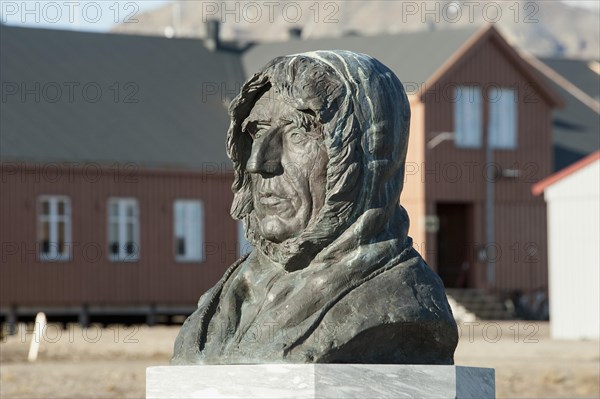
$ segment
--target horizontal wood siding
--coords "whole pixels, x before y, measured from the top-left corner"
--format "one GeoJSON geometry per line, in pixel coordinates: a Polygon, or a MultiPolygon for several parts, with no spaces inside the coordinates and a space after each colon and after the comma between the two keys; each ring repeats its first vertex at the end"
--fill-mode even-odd
{"type": "Polygon", "coordinates": [[[206,174],[189,172],[153,171],[129,169],[119,171],[93,168],[83,169],[66,168],[58,171],[58,180],[50,176],[48,167],[41,165],[32,168],[5,163],[2,167],[1,214],[2,260],[1,273],[0,306],[69,306],[92,305],[108,306],[169,305],[193,305],[203,292],[215,284],[229,265],[236,260],[237,222],[230,217],[232,175],[227,173],[206,174]],[[73,252],[71,260],[64,262],[45,262],[38,260],[36,245],[36,198],[41,195],[67,195],[71,198],[73,252]],[[134,262],[111,262],[107,256],[107,200],[111,197],[132,197],[138,199],[140,216],[140,258],[134,262]],[[175,199],[200,199],[204,205],[204,232],[206,251],[204,262],[183,263],[175,261],[173,222],[173,203],[175,199]]]}

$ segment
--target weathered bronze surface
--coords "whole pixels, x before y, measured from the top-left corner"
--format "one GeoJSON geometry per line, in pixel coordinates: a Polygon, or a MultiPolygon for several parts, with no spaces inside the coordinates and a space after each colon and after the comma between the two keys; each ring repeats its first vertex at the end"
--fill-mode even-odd
{"type": "Polygon", "coordinates": [[[294,362],[428,364],[453,364],[453,355],[457,342],[457,329],[441,281],[412,247],[412,239],[408,237],[409,219],[399,201],[404,179],[404,166],[409,135],[410,107],[402,84],[388,68],[370,56],[344,51],[318,51],[276,58],[246,82],[230,106],[231,122],[227,138],[227,149],[235,168],[233,217],[244,221],[247,237],[256,249],[233,264],[218,283],[200,298],[197,310],[185,322],[175,343],[172,364],[228,364],[294,362]]]}

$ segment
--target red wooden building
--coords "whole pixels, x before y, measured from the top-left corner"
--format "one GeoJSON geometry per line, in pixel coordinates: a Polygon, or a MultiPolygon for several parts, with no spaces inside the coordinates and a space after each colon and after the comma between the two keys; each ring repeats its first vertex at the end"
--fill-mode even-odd
{"type": "Polygon", "coordinates": [[[0,311],[5,318],[27,317],[44,310],[50,316],[76,316],[85,322],[101,315],[145,315],[152,321],[154,315],[186,315],[192,312],[200,295],[218,280],[225,270],[239,255],[238,223],[229,216],[232,176],[230,163],[225,153],[225,136],[229,121],[226,107],[244,78],[236,49],[208,50],[201,41],[0,27],[2,52],[1,187],[0,193],[2,256],[0,271],[0,311]]]}

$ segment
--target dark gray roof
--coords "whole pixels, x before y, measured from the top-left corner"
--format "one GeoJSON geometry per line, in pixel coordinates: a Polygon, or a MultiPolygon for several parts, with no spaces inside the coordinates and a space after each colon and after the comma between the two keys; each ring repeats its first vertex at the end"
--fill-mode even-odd
{"type": "Polygon", "coordinates": [[[239,54],[232,51],[208,51],[199,40],[89,33],[52,30],[18,28],[2,26],[0,30],[0,75],[4,97],[1,103],[0,132],[0,156],[3,161],[15,160],[34,162],[60,161],[113,163],[118,162],[134,162],[144,167],[199,169],[206,163],[230,164],[225,152],[225,137],[229,121],[223,98],[234,96],[244,78],[239,54]],[[99,102],[94,100],[97,87],[102,90],[99,102]],[[34,94],[22,95],[26,89],[39,93],[39,98],[34,94]],[[73,89],[73,96],[69,97],[69,84],[73,89]],[[63,93],[57,98],[57,86],[63,93]],[[82,90],[87,85],[87,98],[82,90]],[[8,89],[18,91],[12,96],[8,89]]]}
{"type": "Polygon", "coordinates": [[[542,58],[541,61],[566,78],[584,92],[597,101],[600,101],[600,76],[590,68],[591,61],[578,59],[556,58],[542,58]]]}
{"type": "MultiPolygon", "coordinates": [[[[236,51],[210,51],[198,40],[18,28],[0,26],[0,74],[3,97],[0,103],[0,158],[4,161],[12,160],[36,162],[60,161],[113,163],[132,162],[148,167],[199,169],[205,164],[231,165],[225,153],[225,134],[229,121],[223,101],[235,95],[244,79],[276,56],[323,49],[345,49],[373,55],[391,68],[405,84],[426,82],[478,29],[474,28],[365,37],[357,36],[258,44],[241,55],[236,51]],[[102,97],[97,103],[83,96],[82,89],[87,83],[89,96],[94,97],[94,87],[101,87],[102,97]],[[56,85],[62,89],[62,95],[53,103],[56,85]],[[39,102],[32,93],[23,95],[26,88],[39,92],[39,102]],[[69,95],[69,84],[75,84],[72,100],[69,95]],[[9,89],[16,89],[17,94],[9,94],[9,89]]],[[[599,116],[555,83],[550,81],[555,90],[567,101],[566,109],[554,111],[555,171],[600,148],[599,116]]],[[[543,59],[545,63],[593,97],[598,98],[599,78],[587,66],[586,61],[543,59]]]]}
{"type": "Polygon", "coordinates": [[[295,40],[279,43],[267,43],[254,46],[244,53],[243,62],[246,75],[250,76],[274,57],[317,50],[330,50],[343,49],[367,54],[376,58],[394,71],[410,92],[409,83],[423,84],[472,36],[478,31],[479,27],[470,28],[452,29],[436,31],[425,31],[392,35],[368,36],[350,36],[334,38],[295,40]]]}
{"type": "MultiPolygon", "coordinates": [[[[600,148],[600,114],[583,103],[566,90],[551,79],[547,78],[554,88],[556,92],[560,94],[565,101],[565,109],[555,109],[553,116],[554,171],[558,171],[600,148]]],[[[600,76],[588,67],[588,61],[565,59],[540,59],[546,64],[590,96],[598,100],[600,96],[600,76]]]]}

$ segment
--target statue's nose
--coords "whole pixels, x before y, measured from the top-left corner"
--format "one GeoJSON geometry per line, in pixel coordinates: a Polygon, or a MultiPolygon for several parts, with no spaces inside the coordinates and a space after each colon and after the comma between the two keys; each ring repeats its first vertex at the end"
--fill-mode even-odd
{"type": "Polygon", "coordinates": [[[246,170],[249,172],[264,175],[276,175],[282,172],[281,158],[282,154],[282,150],[281,135],[275,127],[267,131],[254,140],[252,146],[251,153],[246,165],[246,170]]]}

